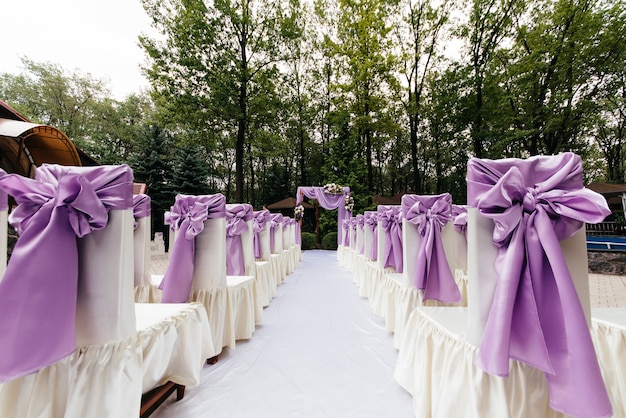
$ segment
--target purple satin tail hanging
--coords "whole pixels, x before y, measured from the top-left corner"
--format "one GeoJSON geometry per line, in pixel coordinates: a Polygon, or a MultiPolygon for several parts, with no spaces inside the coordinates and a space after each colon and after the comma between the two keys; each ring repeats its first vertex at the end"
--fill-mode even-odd
{"type": "Polygon", "coordinates": [[[283,217],[282,214],[270,213],[270,249],[273,254],[276,246],[276,240],[275,233],[277,232],[278,228],[282,228],[282,221],[283,217]]]}
{"type": "Polygon", "coordinates": [[[453,204],[452,207],[453,224],[455,229],[457,232],[466,236],[467,232],[467,217],[468,219],[467,210],[467,206],[463,205],[457,205],[453,204]]]}
{"type": "Polygon", "coordinates": [[[76,349],[76,320],[78,277],[78,252],[77,239],[97,230],[105,228],[108,221],[108,211],[112,209],[130,209],[132,205],[132,172],[128,166],[70,167],[45,164],[38,168],[34,180],[13,174],[0,176],[0,187],[15,198],[18,205],[9,218],[10,223],[16,228],[20,236],[15,246],[4,277],[0,283],[0,334],[5,343],[0,345],[0,381],[7,381],[41,369],[71,354],[76,349]]]}
{"type": "Polygon", "coordinates": [[[369,253],[364,255],[375,261],[377,257],[377,231],[378,219],[376,211],[366,211],[364,215],[365,219],[364,220],[364,228],[370,231],[372,240],[371,245],[369,249],[369,253]]]}
{"type": "Polygon", "coordinates": [[[163,290],[162,303],[183,303],[188,300],[191,288],[194,270],[195,246],[195,237],[204,230],[204,221],[208,219],[221,218],[225,217],[225,198],[222,194],[196,196],[178,194],[170,210],[167,221],[171,229],[177,231],[170,258],[165,274],[159,288],[163,290]]]}
{"type": "Polygon", "coordinates": [[[385,247],[383,255],[384,267],[394,267],[397,273],[403,273],[402,234],[402,217],[401,206],[379,206],[378,219],[385,234],[385,247]]]}
{"type": "Polygon", "coordinates": [[[262,210],[253,212],[253,229],[254,235],[253,239],[255,259],[261,259],[262,257],[261,233],[265,228],[266,224],[270,218],[270,212],[264,209],[262,210]]]}
{"type": "Polygon", "coordinates": [[[452,198],[449,193],[432,196],[404,195],[402,199],[403,218],[409,223],[416,225],[420,236],[418,255],[416,262],[416,276],[414,280],[417,288],[424,291],[423,300],[432,299],[450,303],[460,302],[462,298],[446,257],[441,237],[441,233],[446,224],[452,219],[451,211],[452,203],[452,198]]]}
{"type": "Polygon", "coordinates": [[[582,160],[572,152],[549,157],[533,157],[527,160],[507,159],[497,161],[473,159],[468,162],[468,204],[481,214],[494,222],[493,240],[498,248],[496,267],[498,278],[477,359],[477,365],[492,374],[506,376],[509,372],[509,358],[517,359],[545,372],[550,394],[550,406],[556,410],[575,417],[608,417],[613,413],[600,371],[584,313],[559,242],[572,236],[587,222],[594,223],[601,222],[610,213],[603,197],[583,187],[582,160]]]}
{"type": "MultiPolygon", "coordinates": [[[[358,252],[360,254],[364,254],[364,241],[363,236],[365,221],[365,216],[361,214],[356,215],[357,233],[357,238],[359,233],[358,231],[360,231],[361,235],[361,243],[359,247],[360,248],[355,248],[358,252]]],[[[358,243],[358,238],[357,240],[357,245],[358,243]]]]}
{"type": "Polygon", "coordinates": [[[246,274],[242,239],[241,235],[248,230],[249,227],[247,222],[253,219],[252,206],[248,204],[226,204],[226,236],[227,266],[227,275],[242,276],[246,274]]]}
{"type": "Polygon", "coordinates": [[[342,228],[343,232],[342,234],[343,238],[342,245],[346,247],[350,246],[350,234],[351,220],[349,219],[344,219],[342,223],[342,228]]]}

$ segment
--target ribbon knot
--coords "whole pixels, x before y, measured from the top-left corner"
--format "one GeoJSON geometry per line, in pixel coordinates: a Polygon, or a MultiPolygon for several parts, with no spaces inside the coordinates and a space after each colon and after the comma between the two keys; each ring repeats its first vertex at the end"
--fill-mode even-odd
{"type": "Polygon", "coordinates": [[[529,214],[535,211],[537,203],[537,197],[538,193],[535,188],[527,188],[526,192],[524,196],[523,203],[522,205],[525,213],[529,214]]]}
{"type": "Polygon", "coordinates": [[[492,220],[494,225],[493,240],[498,248],[496,260],[497,281],[476,362],[479,367],[491,374],[507,376],[509,372],[509,358],[516,359],[545,372],[550,394],[550,405],[555,409],[569,415],[584,417],[611,416],[611,407],[602,379],[584,313],[559,242],[572,236],[587,222],[600,222],[610,213],[603,196],[582,187],[582,160],[572,152],[550,157],[536,157],[526,160],[506,160],[496,161],[472,159],[468,164],[468,202],[476,206],[479,213],[492,220]]]}
{"type": "Polygon", "coordinates": [[[452,220],[452,199],[450,194],[446,193],[441,195],[429,196],[406,195],[402,202],[406,221],[416,226],[420,236],[414,281],[417,288],[424,291],[423,299],[433,299],[445,302],[460,302],[462,298],[449,266],[441,237],[441,233],[446,224],[452,220]]]}

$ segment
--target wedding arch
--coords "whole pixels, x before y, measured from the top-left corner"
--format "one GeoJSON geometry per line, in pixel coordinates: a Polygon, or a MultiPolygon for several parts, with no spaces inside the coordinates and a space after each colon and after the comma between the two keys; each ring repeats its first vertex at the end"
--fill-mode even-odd
{"type": "Polygon", "coordinates": [[[296,205],[298,205],[303,201],[304,197],[315,199],[322,208],[329,210],[338,209],[337,234],[338,246],[342,243],[342,239],[343,227],[342,229],[343,220],[351,218],[351,212],[345,209],[346,199],[350,194],[350,188],[346,186],[342,187],[332,184],[324,186],[301,186],[297,187],[296,205]]]}

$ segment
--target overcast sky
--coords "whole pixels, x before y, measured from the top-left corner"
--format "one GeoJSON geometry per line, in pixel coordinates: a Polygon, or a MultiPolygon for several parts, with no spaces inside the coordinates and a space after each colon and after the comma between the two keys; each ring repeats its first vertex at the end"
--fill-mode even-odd
{"type": "Polygon", "coordinates": [[[144,60],[144,55],[138,44],[137,38],[140,33],[152,33],[149,20],[138,0],[0,0],[0,73],[8,73],[17,74],[22,72],[20,57],[25,56],[37,62],[50,62],[58,64],[67,70],[78,70],[83,73],[91,73],[95,78],[107,80],[115,99],[123,100],[130,93],[137,92],[148,84],[142,75],[139,66],[144,60]]]}

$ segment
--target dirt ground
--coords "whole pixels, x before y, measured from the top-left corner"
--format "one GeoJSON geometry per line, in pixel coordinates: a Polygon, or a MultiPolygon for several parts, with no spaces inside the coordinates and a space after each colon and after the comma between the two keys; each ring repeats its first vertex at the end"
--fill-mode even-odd
{"type": "Polygon", "coordinates": [[[612,252],[588,251],[588,258],[589,272],[593,273],[615,275],[626,276],[626,253],[622,252],[612,252]]]}

